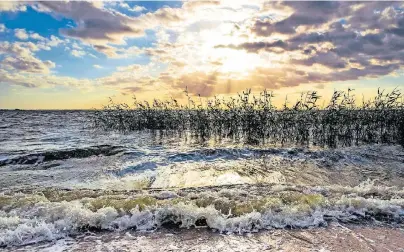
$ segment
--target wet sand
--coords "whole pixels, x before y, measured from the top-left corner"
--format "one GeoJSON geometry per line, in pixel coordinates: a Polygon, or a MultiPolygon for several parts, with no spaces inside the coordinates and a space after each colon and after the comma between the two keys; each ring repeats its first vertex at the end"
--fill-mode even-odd
{"type": "Polygon", "coordinates": [[[328,227],[324,228],[289,230],[270,230],[257,233],[244,235],[228,234],[219,234],[207,229],[191,229],[187,230],[173,229],[162,229],[154,232],[142,233],[129,231],[118,233],[88,233],[79,237],[59,240],[53,243],[41,244],[9,249],[7,251],[45,251],[49,252],[58,251],[140,251],[144,252],[165,251],[259,251],[331,251],[339,252],[352,251],[358,252],[379,251],[404,251],[404,229],[396,227],[363,226],[345,225],[337,223],[331,223],[328,227]]]}

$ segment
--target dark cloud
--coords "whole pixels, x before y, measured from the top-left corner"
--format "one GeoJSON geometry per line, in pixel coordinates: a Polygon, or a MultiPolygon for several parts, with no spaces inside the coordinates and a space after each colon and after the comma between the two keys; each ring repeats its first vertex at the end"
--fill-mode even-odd
{"type": "Polygon", "coordinates": [[[162,7],[154,12],[149,12],[136,17],[131,17],[110,8],[103,7],[104,2],[90,1],[43,1],[33,5],[37,11],[48,12],[52,15],[58,17],[64,17],[74,20],[76,27],[61,29],[60,32],[62,35],[78,39],[93,45],[95,49],[111,57],[117,57],[117,49],[108,44],[125,44],[125,38],[141,37],[145,35],[145,30],[160,26],[166,26],[183,20],[184,12],[181,8],[162,7]]]}
{"type": "Polygon", "coordinates": [[[388,31],[398,36],[403,37],[404,37],[404,17],[399,20],[398,21],[396,27],[388,29],[388,31]]]}
{"type": "Polygon", "coordinates": [[[403,4],[399,2],[285,2],[281,4],[293,8],[293,14],[281,21],[268,20],[256,20],[251,30],[259,36],[272,38],[274,33],[287,34],[287,39],[270,42],[254,42],[235,45],[219,45],[218,48],[224,47],[256,53],[263,51],[282,53],[293,52],[299,56],[295,58],[291,57],[290,62],[296,66],[312,66],[316,64],[328,67],[333,72],[321,73],[314,73],[307,70],[303,73],[294,72],[281,80],[285,86],[287,81],[298,81],[299,83],[353,80],[363,77],[375,77],[390,74],[402,67],[404,63],[404,12],[398,7],[403,4]],[[297,33],[297,27],[306,26],[304,32],[297,33]]]}
{"type": "Polygon", "coordinates": [[[142,30],[134,27],[133,24],[134,20],[133,19],[118,12],[114,12],[102,8],[91,2],[80,1],[60,2],[45,1],[40,3],[42,10],[46,10],[50,12],[54,15],[58,15],[73,19],[78,26],[70,29],[62,29],[61,32],[64,35],[92,42],[96,41],[117,43],[122,42],[122,36],[140,36],[144,34],[142,30]]]}
{"type": "Polygon", "coordinates": [[[278,41],[270,42],[250,42],[244,43],[237,45],[219,45],[214,47],[217,48],[227,48],[238,49],[242,49],[246,50],[250,52],[257,52],[261,50],[268,50],[272,51],[274,48],[285,49],[289,46],[286,43],[281,40],[276,40],[278,41]]]}
{"type": "Polygon", "coordinates": [[[329,75],[330,76],[325,79],[327,81],[339,81],[356,80],[362,77],[376,77],[386,75],[391,73],[397,70],[401,67],[400,64],[389,64],[387,65],[371,65],[365,68],[361,69],[355,68],[351,68],[347,70],[339,72],[335,72],[329,75]]]}
{"type": "MultiPolygon", "coordinates": [[[[295,2],[291,1],[289,2],[283,2],[282,4],[293,9],[293,13],[288,17],[282,20],[278,21],[271,19],[257,20],[252,28],[253,32],[260,36],[268,36],[274,33],[288,34],[292,34],[296,32],[296,29],[302,26],[318,26],[326,23],[330,20],[337,17],[342,16],[348,12],[345,8],[339,8],[345,4],[340,2],[324,1],[319,2],[317,1],[297,1],[295,2]]],[[[280,4],[275,2],[271,5],[278,5],[280,4]]],[[[266,8],[270,8],[270,4],[267,4],[266,8]]]]}
{"type": "Polygon", "coordinates": [[[320,64],[328,67],[337,69],[341,68],[345,68],[347,64],[344,60],[334,53],[332,52],[328,52],[324,53],[320,53],[316,54],[313,56],[306,59],[298,60],[292,60],[291,63],[293,64],[297,64],[302,65],[311,66],[314,64],[320,64]]]}
{"type": "MultiPolygon", "coordinates": [[[[348,2],[326,1],[288,1],[281,3],[286,7],[292,8],[292,14],[284,19],[277,21],[271,19],[257,20],[252,28],[253,32],[260,36],[269,36],[274,33],[289,34],[295,33],[298,28],[303,26],[310,27],[318,27],[338,19],[345,19],[351,24],[353,28],[361,28],[366,27],[369,29],[374,29],[385,28],[386,23],[388,23],[390,18],[395,18],[396,12],[395,10],[400,6],[401,2],[389,2],[385,1],[373,2],[348,2]]],[[[270,9],[271,4],[274,6],[280,4],[276,2],[269,4],[265,7],[270,9]]]]}

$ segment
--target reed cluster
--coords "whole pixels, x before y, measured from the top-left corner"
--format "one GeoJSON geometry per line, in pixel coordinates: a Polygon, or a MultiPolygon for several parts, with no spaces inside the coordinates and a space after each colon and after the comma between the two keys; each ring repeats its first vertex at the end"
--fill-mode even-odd
{"type": "Polygon", "coordinates": [[[249,89],[233,97],[225,99],[217,97],[204,101],[199,97],[192,97],[185,91],[188,101],[186,105],[181,105],[174,99],[164,101],[155,99],[152,104],[146,101],[139,101],[135,98],[132,106],[112,101],[101,110],[96,111],[94,119],[94,125],[105,130],[132,131],[149,131],[157,133],[161,136],[175,134],[181,137],[186,136],[196,141],[219,140],[227,139],[231,141],[257,145],[267,144],[282,145],[299,145],[304,146],[315,145],[325,147],[347,146],[374,143],[400,144],[404,146],[404,108],[403,97],[398,88],[389,93],[378,89],[376,96],[368,100],[363,100],[359,105],[351,89],[344,91],[334,91],[329,103],[322,106],[318,105],[320,97],[316,91],[311,91],[301,94],[300,99],[291,104],[286,100],[282,107],[273,106],[274,93],[265,90],[255,96],[249,89]]]}

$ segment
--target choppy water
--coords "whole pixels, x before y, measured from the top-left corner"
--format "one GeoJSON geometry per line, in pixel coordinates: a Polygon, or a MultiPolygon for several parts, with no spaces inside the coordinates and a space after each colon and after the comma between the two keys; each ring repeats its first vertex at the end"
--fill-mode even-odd
{"type": "Polygon", "coordinates": [[[122,134],[115,132],[98,132],[91,129],[90,111],[0,111],[0,246],[18,246],[40,242],[47,242],[79,236],[89,231],[120,232],[124,230],[149,231],[168,225],[185,228],[206,227],[219,232],[240,234],[275,228],[300,228],[326,226],[331,222],[370,223],[400,225],[404,219],[404,149],[400,146],[375,145],[335,149],[325,149],[265,146],[257,147],[212,143],[205,146],[185,144],[183,139],[162,140],[145,133],[122,134]]]}

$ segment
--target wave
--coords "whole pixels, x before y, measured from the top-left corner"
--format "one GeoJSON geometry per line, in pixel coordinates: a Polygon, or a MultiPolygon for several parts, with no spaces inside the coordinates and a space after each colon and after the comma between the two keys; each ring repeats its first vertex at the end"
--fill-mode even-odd
{"type": "Polygon", "coordinates": [[[109,173],[115,176],[119,177],[123,177],[129,174],[135,173],[139,173],[144,172],[148,170],[154,170],[158,168],[158,164],[156,162],[152,162],[148,161],[150,162],[146,162],[135,165],[131,165],[120,170],[113,170],[109,171],[109,173]]]}
{"type": "Polygon", "coordinates": [[[182,153],[177,153],[169,156],[168,160],[175,162],[194,161],[212,161],[216,159],[231,160],[243,158],[243,159],[265,154],[279,154],[283,151],[280,149],[260,149],[238,148],[216,148],[214,149],[208,149],[196,150],[188,152],[182,153]]]}
{"type": "MultiPolygon", "coordinates": [[[[269,176],[274,171],[280,171],[290,175],[292,172],[308,181],[311,175],[316,182],[321,178],[330,177],[330,171],[335,172],[342,169],[349,172],[359,173],[365,167],[374,174],[383,172],[385,168],[391,173],[397,173],[400,177],[404,167],[400,164],[404,161],[401,148],[397,146],[392,147],[384,146],[367,146],[358,148],[328,149],[284,148],[233,148],[211,148],[182,151],[170,149],[134,151],[126,151],[123,156],[114,167],[106,169],[107,173],[119,178],[138,174],[147,171],[158,171],[165,176],[171,176],[175,171],[179,177],[189,172],[189,176],[199,176],[209,168],[217,175],[226,170],[237,174],[243,177],[269,176]],[[378,165],[379,157],[392,165],[378,165]],[[312,169],[310,173],[302,168],[308,166],[312,169]]],[[[334,176],[342,177],[341,173],[334,176]]],[[[168,181],[167,177],[162,180],[168,181]]]]}
{"type": "Polygon", "coordinates": [[[23,164],[37,164],[50,161],[70,159],[71,158],[84,158],[96,155],[101,155],[108,156],[115,155],[125,150],[121,146],[102,145],[97,146],[92,146],[83,148],[79,148],[60,150],[55,150],[24,155],[9,158],[1,159],[0,162],[0,166],[8,165],[23,164]]]}
{"type": "Polygon", "coordinates": [[[69,236],[73,236],[90,230],[119,231],[130,229],[140,231],[155,230],[163,226],[177,226],[181,228],[206,227],[221,233],[235,233],[240,234],[275,228],[303,228],[325,226],[331,221],[364,223],[373,222],[394,224],[401,224],[404,220],[404,201],[402,197],[404,193],[396,188],[383,188],[380,192],[384,197],[377,198],[364,196],[363,192],[373,190],[370,185],[363,188],[333,188],[303,188],[280,186],[266,188],[267,193],[260,187],[251,188],[254,192],[245,196],[246,191],[239,188],[213,188],[202,191],[191,189],[181,191],[150,191],[146,194],[130,192],[78,190],[74,191],[57,191],[49,189],[34,194],[30,193],[5,194],[0,197],[0,246],[19,246],[44,241],[50,241],[69,236]],[[394,197],[387,194],[393,191],[397,192],[394,197]]]}
{"type": "Polygon", "coordinates": [[[242,148],[215,148],[199,149],[188,152],[180,153],[176,153],[168,156],[168,160],[175,162],[194,161],[213,161],[217,159],[228,160],[232,160],[254,158],[267,155],[276,155],[283,156],[291,158],[298,157],[309,157],[313,159],[318,159],[326,157],[330,157],[334,160],[338,160],[344,158],[344,153],[336,151],[330,150],[315,150],[307,148],[292,147],[290,148],[251,148],[246,147],[242,148]]]}
{"type": "Polygon", "coordinates": [[[327,160],[331,162],[337,162],[344,159],[348,159],[352,161],[361,162],[365,160],[382,159],[404,161],[404,155],[398,155],[402,153],[402,147],[398,146],[372,145],[366,145],[368,146],[354,147],[350,147],[335,149],[321,149],[296,147],[282,148],[274,148],[270,147],[266,148],[252,148],[248,147],[234,148],[213,148],[197,149],[187,152],[181,152],[168,155],[167,160],[173,162],[200,161],[231,160],[258,158],[264,156],[280,156],[292,159],[300,158],[316,160],[327,160]],[[387,158],[384,152],[388,152],[387,158]]]}

